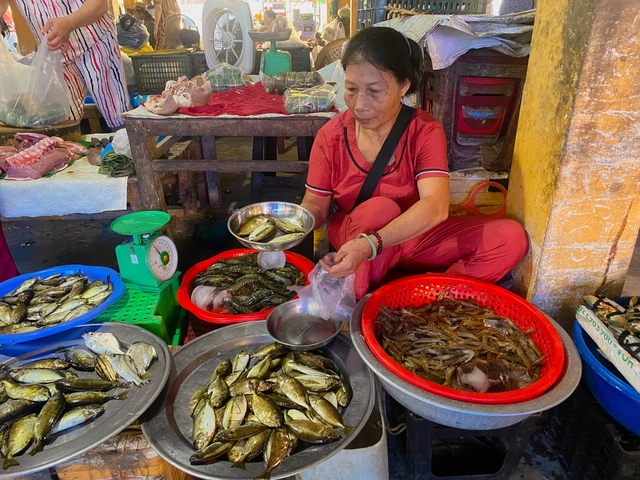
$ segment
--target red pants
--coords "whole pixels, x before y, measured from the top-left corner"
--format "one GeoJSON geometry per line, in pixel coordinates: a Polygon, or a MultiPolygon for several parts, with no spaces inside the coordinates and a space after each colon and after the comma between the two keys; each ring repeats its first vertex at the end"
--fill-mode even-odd
{"type": "Polygon", "coordinates": [[[0,225],[0,282],[14,277],[18,275],[18,271],[16,267],[6,242],[2,229],[1,222],[0,225]]]}
{"type": "MultiPolygon", "coordinates": [[[[498,281],[516,266],[528,251],[528,239],[524,228],[516,221],[508,219],[492,219],[468,217],[450,217],[424,234],[398,245],[384,247],[380,255],[372,261],[364,261],[355,273],[355,293],[357,298],[361,298],[379,285],[387,273],[395,267],[410,269],[420,272],[441,272],[457,275],[464,275],[492,282],[498,281]]],[[[360,233],[381,229],[402,212],[393,200],[383,197],[373,197],[349,213],[339,212],[331,218],[328,228],[328,236],[331,243],[337,249],[360,233]]]]}

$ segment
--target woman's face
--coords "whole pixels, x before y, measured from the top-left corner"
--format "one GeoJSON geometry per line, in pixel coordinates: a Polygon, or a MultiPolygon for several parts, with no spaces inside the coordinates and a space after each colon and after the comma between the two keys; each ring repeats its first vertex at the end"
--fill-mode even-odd
{"type": "Polygon", "coordinates": [[[267,26],[270,26],[274,19],[270,16],[268,15],[264,15],[264,21],[267,26]]]}
{"type": "Polygon", "coordinates": [[[347,106],[362,127],[368,129],[378,129],[390,121],[394,121],[401,105],[401,99],[408,90],[410,83],[408,79],[400,83],[391,72],[382,70],[368,62],[347,65],[345,72],[345,89],[344,98],[347,106]]]}

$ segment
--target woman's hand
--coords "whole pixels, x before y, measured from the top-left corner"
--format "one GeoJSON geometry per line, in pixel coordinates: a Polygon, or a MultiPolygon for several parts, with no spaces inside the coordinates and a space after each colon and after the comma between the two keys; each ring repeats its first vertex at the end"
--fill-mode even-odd
{"type": "Polygon", "coordinates": [[[42,30],[44,34],[48,35],[47,42],[48,49],[52,51],[57,50],[64,47],[69,40],[69,35],[75,28],[71,19],[67,17],[61,17],[59,18],[52,18],[47,21],[43,27],[42,30]]]}
{"type": "Polygon", "coordinates": [[[322,259],[319,262],[324,269],[334,278],[341,278],[347,275],[355,272],[362,262],[368,259],[372,256],[371,246],[367,240],[363,238],[356,238],[345,243],[337,252],[328,254],[322,259]]]}

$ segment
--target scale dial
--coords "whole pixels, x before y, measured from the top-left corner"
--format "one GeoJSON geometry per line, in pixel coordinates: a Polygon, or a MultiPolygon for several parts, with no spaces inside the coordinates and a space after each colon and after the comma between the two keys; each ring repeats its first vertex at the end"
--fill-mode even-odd
{"type": "Polygon", "coordinates": [[[157,279],[161,281],[169,280],[175,273],[177,269],[178,259],[178,255],[176,247],[172,240],[168,237],[163,235],[154,238],[151,243],[147,252],[147,262],[152,275],[157,279]]]}

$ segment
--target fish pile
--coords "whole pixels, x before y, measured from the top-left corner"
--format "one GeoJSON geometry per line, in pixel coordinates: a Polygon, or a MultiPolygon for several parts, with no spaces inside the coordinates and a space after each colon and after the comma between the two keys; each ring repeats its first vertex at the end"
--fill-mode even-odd
{"type": "Polygon", "coordinates": [[[640,304],[637,296],[631,297],[626,308],[614,300],[604,297],[592,295],[587,295],[582,298],[586,305],[599,317],[612,333],[614,337],[623,348],[632,356],[640,362],[640,304]]]}
{"type": "Polygon", "coordinates": [[[248,241],[272,244],[290,242],[302,237],[306,234],[303,226],[296,222],[291,220],[266,214],[260,214],[249,218],[240,225],[236,234],[241,237],[246,237],[248,241]]]}
{"type": "Polygon", "coordinates": [[[68,165],[72,161],[86,154],[88,150],[79,143],[64,140],[58,137],[35,133],[16,133],[13,138],[19,147],[7,146],[0,146],[0,172],[6,172],[6,179],[20,180],[37,179],[51,172],[60,170],[68,165]]]}
{"type": "Polygon", "coordinates": [[[190,458],[190,463],[194,465],[210,464],[218,461],[225,455],[234,467],[245,469],[245,463],[263,454],[265,469],[257,478],[270,478],[271,472],[288,456],[310,444],[322,444],[335,441],[353,431],[353,427],[345,426],[340,411],[350,404],[352,396],[351,386],[331,359],[314,352],[293,352],[281,344],[275,342],[266,345],[251,354],[243,349],[232,360],[228,358],[218,363],[209,381],[196,389],[190,399],[189,410],[193,419],[192,441],[196,450],[190,458]]]}
{"type": "Polygon", "coordinates": [[[288,288],[294,286],[303,286],[306,282],[305,275],[296,267],[287,263],[283,268],[265,269],[258,264],[258,253],[252,253],[230,258],[222,258],[197,275],[193,282],[194,289],[191,295],[192,302],[199,307],[208,311],[233,314],[243,314],[257,312],[274,307],[289,300],[295,296],[295,291],[288,288]]]}
{"type": "Polygon", "coordinates": [[[114,287],[108,276],[106,281],[99,279],[90,281],[88,277],[80,272],[72,275],[55,274],[45,278],[33,277],[25,281],[15,289],[0,298],[0,334],[14,334],[30,332],[71,320],[87,313],[102,303],[112,294],[114,287]]]}
{"type": "Polygon", "coordinates": [[[427,380],[462,391],[489,392],[503,392],[525,387],[538,380],[545,356],[530,337],[531,331],[524,332],[509,318],[501,316],[469,299],[461,300],[445,297],[449,294],[445,290],[435,302],[415,308],[403,308],[395,311],[382,307],[375,321],[377,337],[383,349],[397,362],[410,371],[427,380]]]}
{"type": "Polygon", "coordinates": [[[32,455],[42,450],[48,441],[57,434],[95,419],[105,411],[104,404],[111,400],[126,400],[130,384],[141,386],[146,371],[157,356],[154,346],[145,342],[134,342],[124,352],[117,338],[108,332],[92,332],[83,335],[85,348],[79,347],[60,348],[61,356],[46,357],[14,366],[2,365],[0,379],[0,453],[4,459],[3,470],[20,464],[15,457],[26,453],[30,446],[32,455]]]}

